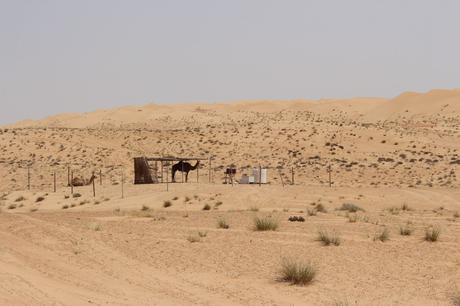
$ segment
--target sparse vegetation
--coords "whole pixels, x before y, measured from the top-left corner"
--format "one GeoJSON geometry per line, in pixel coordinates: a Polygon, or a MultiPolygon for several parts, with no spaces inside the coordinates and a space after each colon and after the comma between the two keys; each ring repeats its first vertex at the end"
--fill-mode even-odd
{"type": "Polygon", "coordinates": [[[166,201],[164,201],[163,206],[165,208],[171,207],[172,206],[172,202],[168,200],[166,201]]]}
{"type": "Polygon", "coordinates": [[[40,202],[44,201],[45,199],[46,198],[42,196],[38,196],[40,197],[37,197],[36,201],[37,203],[40,202]]]}
{"type": "Polygon", "coordinates": [[[389,240],[389,231],[387,227],[384,227],[380,232],[376,233],[374,237],[374,241],[380,240],[378,241],[384,242],[389,240]]]}
{"type": "Polygon", "coordinates": [[[21,202],[26,200],[27,199],[23,196],[18,196],[20,197],[16,198],[15,202],[21,202]]]}
{"type": "Polygon", "coordinates": [[[191,243],[199,242],[201,241],[200,237],[196,235],[191,234],[187,236],[187,240],[191,243]]]}
{"type": "Polygon", "coordinates": [[[291,259],[286,259],[286,258],[282,260],[281,265],[280,276],[280,280],[285,282],[289,282],[296,285],[306,285],[312,282],[316,275],[316,269],[311,262],[306,262],[298,261],[291,259]]]}
{"type": "Polygon", "coordinates": [[[327,213],[327,210],[324,205],[320,203],[321,204],[317,204],[315,208],[317,212],[326,213],[327,213]]]}
{"type": "Polygon", "coordinates": [[[226,220],[222,218],[219,218],[217,224],[218,224],[218,228],[227,229],[230,227],[226,220]]]}
{"type": "Polygon", "coordinates": [[[209,204],[205,204],[202,209],[202,210],[206,211],[211,210],[211,206],[209,204]]]}
{"type": "Polygon", "coordinates": [[[277,220],[272,217],[256,217],[254,220],[255,228],[253,228],[257,231],[275,231],[278,229],[279,223],[277,220]]]}
{"type": "Polygon", "coordinates": [[[141,211],[149,211],[150,209],[150,207],[145,205],[144,204],[141,208],[141,211]]]}
{"type": "Polygon", "coordinates": [[[62,206],[62,209],[68,209],[69,207],[70,206],[66,204],[62,206]]]}
{"type": "Polygon", "coordinates": [[[407,224],[400,226],[400,235],[404,236],[408,236],[412,234],[413,230],[412,226],[408,223],[407,224]]]}
{"type": "Polygon", "coordinates": [[[17,207],[17,205],[15,204],[10,204],[7,208],[10,210],[18,208],[17,207]]]}
{"type": "Polygon", "coordinates": [[[364,211],[365,210],[355,204],[349,203],[343,203],[341,207],[337,208],[339,209],[337,210],[346,211],[353,213],[360,211],[364,211]]]}
{"type": "Polygon", "coordinates": [[[75,193],[73,194],[72,195],[73,198],[78,198],[82,196],[80,193],[75,193]]]}
{"type": "Polygon", "coordinates": [[[338,246],[341,244],[341,240],[339,236],[336,232],[329,233],[328,231],[324,230],[319,230],[318,233],[318,241],[320,241],[326,246],[333,245],[338,246]]]}
{"type": "Polygon", "coordinates": [[[435,227],[430,227],[425,230],[425,240],[431,242],[435,242],[439,239],[441,232],[440,228],[437,226],[433,226],[435,227]]]}

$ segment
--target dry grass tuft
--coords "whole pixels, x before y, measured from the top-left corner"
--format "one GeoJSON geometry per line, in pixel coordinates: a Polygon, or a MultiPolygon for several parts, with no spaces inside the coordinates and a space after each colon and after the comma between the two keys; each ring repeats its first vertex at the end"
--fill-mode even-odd
{"type": "Polygon", "coordinates": [[[273,218],[271,217],[256,217],[254,220],[254,226],[255,224],[254,230],[259,231],[275,231],[277,230],[279,226],[279,222],[273,218]]]}
{"type": "Polygon", "coordinates": [[[335,231],[331,233],[325,230],[319,230],[318,232],[318,236],[317,240],[322,242],[325,246],[333,245],[338,246],[341,244],[341,240],[339,236],[335,231]]]}
{"type": "Polygon", "coordinates": [[[374,237],[374,241],[380,240],[378,241],[384,242],[389,240],[389,231],[387,227],[384,227],[382,231],[378,233],[376,233],[374,237]]]}
{"type": "Polygon", "coordinates": [[[211,210],[211,206],[209,204],[205,204],[202,209],[202,210],[206,211],[211,210]]]}
{"type": "Polygon", "coordinates": [[[364,211],[365,210],[355,204],[349,203],[343,203],[341,207],[337,208],[339,209],[337,210],[346,211],[353,213],[360,211],[364,211]]]}
{"type": "Polygon", "coordinates": [[[168,207],[172,206],[172,202],[170,201],[164,201],[163,206],[164,208],[168,208],[168,207]]]}
{"type": "Polygon", "coordinates": [[[438,241],[441,231],[439,227],[437,226],[433,227],[430,227],[425,230],[425,240],[430,242],[434,242],[438,241]]]}
{"type": "Polygon", "coordinates": [[[291,259],[283,259],[281,265],[280,276],[280,280],[285,282],[289,282],[296,285],[306,285],[312,282],[316,275],[316,268],[309,262],[304,262],[298,261],[291,259]]]}
{"type": "Polygon", "coordinates": [[[408,222],[407,224],[400,226],[400,235],[405,236],[409,236],[413,233],[413,229],[411,225],[408,222]]]}
{"type": "Polygon", "coordinates": [[[225,229],[229,229],[230,226],[229,225],[225,219],[221,218],[220,218],[217,223],[218,227],[218,228],[225,229]]]}

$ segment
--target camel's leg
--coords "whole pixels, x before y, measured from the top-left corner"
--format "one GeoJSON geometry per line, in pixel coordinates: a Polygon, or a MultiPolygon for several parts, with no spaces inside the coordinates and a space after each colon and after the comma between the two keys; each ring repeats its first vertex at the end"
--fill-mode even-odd
{"type": "Polygon", "coordinates": [[[190,172],[186,172],[185,182],[187,183],[188,181],[188,173],[190,172]]]}

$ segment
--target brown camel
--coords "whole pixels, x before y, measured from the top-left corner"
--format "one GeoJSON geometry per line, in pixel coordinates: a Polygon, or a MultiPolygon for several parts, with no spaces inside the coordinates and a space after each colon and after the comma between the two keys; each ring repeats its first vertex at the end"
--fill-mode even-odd
{"type": "Polygon", "coordinates": [[[192,166],[190,163],[182,161],[181,161],[172,166],[172,181],[175,182],[175,173],[178,171],[185,172],[185,179],[186,183],[188,179],[188,174],[189,172],[194,170],[199,166],[200,162],[201,161],[197,161],[195,165],[196,166],[192,166]]]}
{"type": "Polygon", "coordinates": [[[74,177],[71,182],[72,186],[76,187],[80,186],[84,186],[91,185],[96,178],[97,177],[93,174],[89,180],[82,177],[74,177]]]}

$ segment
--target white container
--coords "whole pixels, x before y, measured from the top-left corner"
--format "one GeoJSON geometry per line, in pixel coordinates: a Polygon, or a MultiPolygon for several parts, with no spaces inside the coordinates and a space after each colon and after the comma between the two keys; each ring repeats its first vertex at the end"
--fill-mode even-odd
{"type": "Polygon", "coordinates": [[[243,174],[239,182],[241,184],[251,184],[255,183],[255,177],[253,176],[249,176],[245,174],[243,174]]]}
{"type": "Polygon", "coordinates": [[[267,183],[267,169],[262,168],[260,174],[259,172],[259,168],[253,168],[254,183],[258,184],[260,179],[260,183],[265,184],[267,183]]]}

